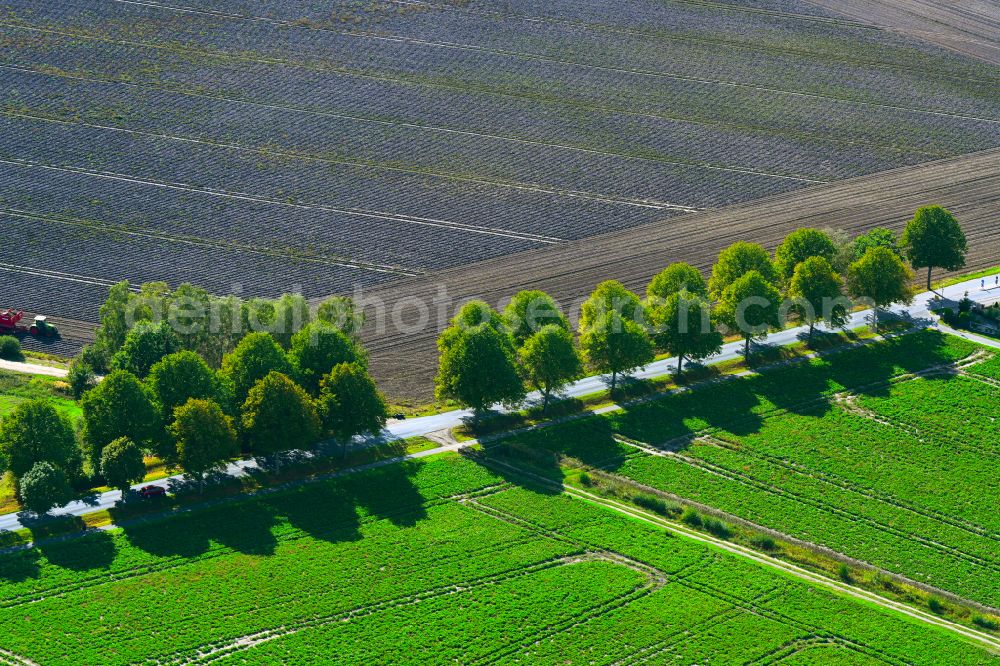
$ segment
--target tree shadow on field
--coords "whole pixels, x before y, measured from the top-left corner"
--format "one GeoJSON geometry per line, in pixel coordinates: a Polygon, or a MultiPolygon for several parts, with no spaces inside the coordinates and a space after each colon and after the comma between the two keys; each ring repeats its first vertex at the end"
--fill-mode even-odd
{"type": "Polygon", "coordinates": [[[345,491],[350,494],[356,505],[372,516],[388,520],[398,527],[411,527],[428,516],[425,507],[426,498],[422,495],[413,478],[422,466],[420,462],[405,461],[399,463],[387,465],[364,474],[345,478],[345,491]]]}
{"type": "Polygon", "coordinates": [[[624,407],[622,412],[606,415],[615,431],[626,437],[658,447],[679,442],[682,449],[684,439],[706,428],[718,427],[737,435],[751,434],[760,430],[762,419],[755,409],[760,405],[760,401],[752,381],[744,378],[726,378],[715,380],[711,385],[695,386],[692,390],[624,407]]]}
{"type": "Polygon", "coordinates": [[[240,502],[225,509],[227,527],[220,529],[213,523],[206,532],[206,538],[214,540],[224,546],[241,553],[252,555],[271,555],[275,552],[277,541],[273,531],[277,519],[272,510],[260,502],[251,500],[244,502],[240,502]]]}
{"type": "Polygon", "coordinates": [[[947,351],[945,335],[932,329],[893,338],[845,352],[832,354],[824,358],[829,379],[837,386],[846,388],[863,395],[887,397],[891,390],[890,380],[899,374],[919,372],[933,366],[952,363],[954,359],[947,351]]]}
{"type": "Polygon", "coordinates": [[[71,535],[65,538],[39,542],[37,548],[50,564],[75,571],[83,571],[95,569],[106,569],[111,565],[117,554],[117,548],[110,534],[104,531],[91,531],[84,535],[71,535]]]}
{"type": "Polygon", "coordinates": [[[37,579],[40,575],[40,552],[33,547],[19,546],[14,549],[0,554],[0,581],[11,583],[21,582],[30,579],[37,579]]]}
{"type": "Polygon", "coordinates": [[[268,503],[274,512],[285,517],[291,525],[299,529],[316,539],[333,543],[359,540],[361,537],[356,507],[351,496],[338,486],[330,483],[319,483],[292,489],[289,493],[269,499],[268,503]]]}

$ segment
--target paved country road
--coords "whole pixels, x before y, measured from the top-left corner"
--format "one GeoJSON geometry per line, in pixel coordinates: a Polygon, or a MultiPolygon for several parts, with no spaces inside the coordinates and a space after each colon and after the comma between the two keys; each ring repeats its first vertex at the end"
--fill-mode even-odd
{"type": "MultiPolygon", "coordinates": [[[[389,423],[383,435],[391,439],[414,437],[452,428],[459,425],[472,414],[471,410],[454,410],[444,413],[389,423]]],[[[121,498],[120,491],[115,490],[97,494],[53,510],[52,515],[81,515],[98,510],[112,508],[121,498]]],[[[976,278],[940,290],[948,299],[959,300],[966,291],[971,299],[985,304],[1000,300],[1000,287],[993,287],[991,278],[986,289],[980,288],[980,279],[976,278]]],[[[910,306],[893,308],[894,313],[933,325],[927,305],[936,294],[925,292],[918,295],[910,306]]],[[[573,383],[563,394],[567,397],[579,397],[606,389],[606,377],[592,376],[573,383]]],[[[664,359],[653,363],[634,373],[636,378],[654,378],[673,372],[676,367],[675,359],[664,359]]],[[[796,342],[806,331],[806,327],[795,327],[768,335],[766,343],[772,345],[784,345],[796,342]]],[[[724,345],[722,352],[711,359],[708,363],[717,363],[740,357],[743,347],[742,340],[724,345]]],[[[0,531],[24,528],[20,514],[12,513],[0,516],[0,531]]],[[[258,466],[253,460],[240,460],[229,465],[225,470],[228,475],[238,476],[258,466]]],[[[43,369],[45,374],[52,374],[52,367],[3,362],[1,368],[32,372],[43,369]]],[[[999,341],[949,329],[948,331],[1000,349],[999,341]]],[[[864,325],[872,311],[866,310],[854,313],[848,325],[851,328],[864,325]]],[[[155,481],[138,484],[134,488],[149,485],[169,486],[172,480],[180,480],[181,474],[155,481]]],[[[444,446],[421,452],[419,457],[454,449],[454,446],[444,446]]],[[[538,394],[529,394],[528,401],[539,400],[538,394]]]]}

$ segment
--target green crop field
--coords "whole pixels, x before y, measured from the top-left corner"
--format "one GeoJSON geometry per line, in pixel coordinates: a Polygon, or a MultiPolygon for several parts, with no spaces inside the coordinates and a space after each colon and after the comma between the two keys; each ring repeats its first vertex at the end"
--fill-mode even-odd
{"type": "Polygon", "coordinates": [[[764,567],[584,501],[520,485],[459,456],[450,454],[229,503],[181,516],[0,554],[0,630],[3,662],[56,664],[325,663],[460,663],[605,664],[741,662],[764,663],[989,663],[991,654],[947,632],[801,582],[764,567]]]}
{"type": "Polygon", "coordinates": [[[1000,388],[974,374],[988,353],[961,339],[926,332],[652,402],[566,427],[560,432],[539,431],[520,439],[544,445],[647,485],[828,548],[910,578],[995,607],[1000,604],[1000,516],[995,512],[1000,493],[997,477],[1000,448],[996,417],[1000,388]],[[951,370],[914,376],[924,370],[952,366],[951,370]]]}

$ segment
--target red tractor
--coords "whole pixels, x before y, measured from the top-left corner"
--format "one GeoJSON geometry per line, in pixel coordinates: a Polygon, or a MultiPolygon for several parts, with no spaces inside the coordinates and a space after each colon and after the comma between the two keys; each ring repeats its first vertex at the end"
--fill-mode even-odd
{"type": "Polygon", "coordinates": [[[40,315],[36,316],[29,327],[19,323],[24,315],[23,311],[9,308],[0,310],[0,334],[14,335],[28,333],[35,337],[48,338],[58,338],[58,329],[52,324],[48,322],[47,317],[40,315]]]}

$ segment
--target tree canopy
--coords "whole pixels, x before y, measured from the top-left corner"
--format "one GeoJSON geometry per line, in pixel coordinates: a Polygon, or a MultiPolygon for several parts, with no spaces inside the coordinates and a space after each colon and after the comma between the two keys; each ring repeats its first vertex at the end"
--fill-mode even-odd
{"type": "Polygon", "coordinates": [[[814,255],[797,265],[789,283],[788,296],[795,303],[794,310],[809,326],[809,339],[812,339],[816,322],[825,321],[831,326],[841,326],[848,318],[848,308],[844,302],[841,276],[836,273],[828,259],[814,255]]]}
{"type": "Polygon", "coordinates": [[[324,430],[330,435],[343,443],[345,453],[347,443],[355,436],[367,433],[377,434],[384,428],[387,418],[387,403],[364,367],[354,363],[342,363],[335,366],[322,380],[318,408],[324,430]]]}
{"type": "Polygon", "coordinates": [[[120,489],[124,497],[131,485],[143,480],[146,470],[141,449],[125,436],[112,441],[102,450],[100,461],[100,472],[109,487],[120,489]]]}
{"type": "Polygon", "coordinates": [[[524,290],[514,296],[504,310],[503,315],[504,324],[513,338],[516,347],[521,347],[526,340],[546,326],[555,325],[567,331],[571,330],[569,322],[552,297],[540,290],[524,290]]]}
{"type": "Polygon", "coordinates": [[[67,417],[61,414],[46,400],[36,399],[19,404],[0,421],[0,453],[7,462],[7,467],[15,478],[21,478],[38,462],[48,462],[65,469],[71,469],[79,466],[79,455],[73,427],[67,417]]]}
{"type": "Polygon", "coordinates": [[[338,328],[351,338],[357,338],[365,321],[365,315],[363,311],[358,309],[352,298],[345,296],[332,296],[323,301],[319,306],[316,313],[316,320],[330,324],[338,328]]]}
{"type": "Polygon", "coordinates": [[[581,331],[580,342],[581,350],[585,361],[589,367],[598,372],[611,374],[610,391],[615,390],[620,375],[626,375],[654,360],[653,343],[644,327],[614,311],[608,311],[581,331]]]}
{"type": "Polygon", "coordinates": [[[609,280],[599,284],[591,295],[581,306],[580,331],[584,331],[607,319],[608,313],[614,313],[625,319],[635,322],[641,326],[646,326],[647,314],[644,306],[637,295],[627,289],[622,283],[615,280],[609,280]]]}
{"type": "Polygon", "coordinates": [[[715,328],[711,319],[711,306],[703,296],[682,290],[672,294],[652,309],[651,317],[654,325],[654,341],[658,347],[678,358],[678,374],[683,372],[684,359],[701,360],[721,351],[723,337],[715,328]]]}
{"type": "Polygon", "coordinates": [[[524,387],[516,368],[513,347],[507,334],[498,330],[487,322],[468,328],[454,326],[443,333],[438,342],[440,352],[439,369],[436,379],[436,392],[439,399],[450,399],[481,412],[496,403],[513,405],[521,401],[525,394],[524,387]]]}
{"type": "Polygon", "coordinates": [[[125,371],[118,370],[112,372],[81,398],[80,405],[83,415],[83,438],[93,470],[99,469],[101,451],[110,442],[121,437],[127,437],[145,450],[161,453],[166,439],[161,415],[155,404],[152,392],[133,375],[125,371]]]}
{"type": "Polygon", "coordinates": [[[946,270],[956,270],[965,266],[965,256],[967,252],[967,241],[961,226],[954,216],[943,207],[934,205],[919,208],[906,226],[901,239],[901,243],[912,266],[917,269],[927,268],[927,290],[932,288],[931,275],[933,267],[942,268],[946,270]]]}
{"type": "Polygon", "coordinates": [[[720,300],[724,291],[731,285],[748,273],[754,271],[767,282],[777,285],[778,273],[768,253],[761,245],[739,241],[729,246],[720,253],[713,267],[709,283],[709,292],[712,298],[720,300]]]}
{"type": "Polygon", "coordinates": [[[180,341],[167,322],[138,321],[129,331],[120,349],[114,355],[111,363],[112,369],[128,371],[140,378],[146,377],[153,365],[167,355],[180,350],[180,341]]]}
{"type": "Polygon", "coordinates": [[[770,329],[780,327],[780,312],[781,294],[771,281],[767,279],[755,270],[751,270],[731,284],[723,293],[717,308],[717,313],[720,321],[743,337],[745,341],[744,357],[749,358],[751,340],[764,338],[770,329]]]}
{"type": "Polygon", "coordinates": [[[682,262],[678,262],[669,265],[654,277],[647,287],[647,298],[652,302],[659,300],[664,300],[681,291],[687,291],[689,294],[708,297],[708,286],[700,271],[689,264],[682,262]]]}
{"type": "Polygon", "coordinates": [[[45,514],[54,507],[64,505],[72,499],[72,488],[64,470],[46,461],[36,463],[20,480],[19,491],[21,502],[24,508],[39,515],[45,514]]]}
{"type": "Polygon", "coordinates": [[[853,297],[867,299],[874,305],[874,327],[877,332],[879,323],[878,310],[894,303],[911,303],[913,296],[913,290],[911,284],[914,275],[898,256],[890,249],[883,247],[875,247],[869,249],[862,258],[853,263],[849,268],[847,281],[849,294],[853,297]]]}
{"type": "Polygon", "coordinates": [[[552,394],[580,376],[583,370],[580,356],[575,347],[572,334],[562,326],[554,324],[547,324],[526,340],[518,353],[521,370],[525,380],[543,395],[543,410],[547,407],[552,394]]]}
{"type": "Polygon", "coordinates": [[[292,337],[290,350],[288,355],[294,373],[299,379],[303,387],[313,395],[318,395],[322,378],[335,366],[342,363],[354,363],[363,367],[367,367],[367,356],[359,344],[340,329],[322,320],[307,325],[292,337]]]}
{"type": "Polygon", "coordinates": [[[185,472],[194,476],[202,483],[205,473],[224,465],[227,460],[238,453],[237,437],[232,418],[226,415],[218,404],[211,400],[192,398],[176,408],[169,430],[176,443],[177,461],[185,472]]]}
{"type": "Polygon", "coordinates": [[[868,249],[875,247],[884,247],[890,249],[902,259],[904,255],[896,234],[893,230],[885,227],[875,227],[869,231],[856,237],[853,242],[853,256],[851,263],[864,256],[868,249]]]}
{"type": "Polygon", "coordinates": [[[245,400],[251,388],[259,381],[272,372],[278,372],[287,375],[291,374],[292,368],[282,348],[270,334],[263,332],[250,332],[232,350],[223,357],[219,377],[228,382],[237,405],[241,405],[245,400]]]}
{"type": "Polygon", "coordinates": [[[217,377],[200,356],[192,351],[184,350],[164,357],[151,368],[147,381],[166,421],[171,421],[175,409],[192,398],[221,400],[221,391],[217,377]]]}
{"type": "Polygon", "coordinates": [[[775,251],[775,267],[782,281],[786,284],[790,281],[796,268],[799,264],[812,257],[820,257],[832,263],[835,259],[837,254],[837,247],[829,234],[814,228],[801,228],[789,233],[775,251]]]}
{"type": "Polygon", "coordinates": [[[314,405],[307,392],[287,376],[278,372],[271,372],[250,389],[247,399],[241,408],[241,432],[250,453],[260,456],[269,456],[286,450],[311,448],[318,439],[320,431],[320,421],[314,405]]]}

